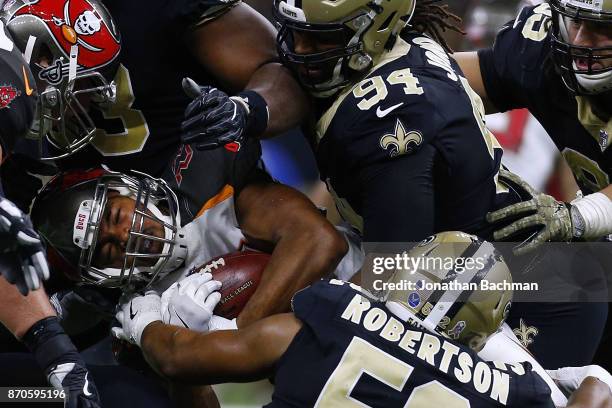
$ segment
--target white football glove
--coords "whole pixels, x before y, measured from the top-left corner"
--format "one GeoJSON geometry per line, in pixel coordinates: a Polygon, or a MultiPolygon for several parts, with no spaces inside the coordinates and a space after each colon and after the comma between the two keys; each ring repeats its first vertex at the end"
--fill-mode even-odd
{"type": "Polygon", "coordinates": [[[136,295],[120,301],[120,309],[115,316],[121,326],[112,328],[112,334],[119,339],[125,340],[133,344],[140,346],[140,342],[143,331],[149,324],[155,321],[161,321],[161,301],[159,295],[153,291],[149,291],[144,296],[140,295],[136,295]]]}
{"type": "Polygon", "coordinates": [[[166,324],[182,327],[201,332],[208,332],[210,329],[210,322],[213,315],[213,311],[221,298],[221,294],[217,291],[221,288],[221,283],[212,279],[211,273],[196,273],[180,281],[175,283],[163,293],[161,299],[162,321],[166,324]]]}
{"type": "Polygon", "coordinates": [[[558,384],[562,391],[568,395],[575,391],[587,377],[594,377],[607,384],[612,392],[612,377],[608,371],[597,365],[588,365],[590,366],[578,367],[565,367],[555,370],[547,370],[547,372],[555,381],[558,384]]]}

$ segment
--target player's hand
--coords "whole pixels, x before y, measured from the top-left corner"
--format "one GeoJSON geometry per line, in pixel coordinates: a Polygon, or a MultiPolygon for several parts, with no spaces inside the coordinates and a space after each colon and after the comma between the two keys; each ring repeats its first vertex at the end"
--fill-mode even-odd
{"type": "Polygon", "coordinates": [[[507,226],[494,232],[495,241],[501,241],[515,235],[523,233],[538,227],[539,230],[513,249],[514,255],[522,255],[535,249],[543,243],[548,242],[567,242],[573,238],[574,232],[570,211],[571,205],[557,200],[553,197],[536,191],[527,183],[518,176],[502,168],[499,177],[499,181],[518,191],[521,196],[528,197],[527,200],[487,214],[487,221],[491,224],[522,217],[507,226]]]}
{"type": "Polygon", "coordinates": [[[246,101],[239,97],[230,97],[222,91],[216,88],[208,86],[200,86],[190,78],[184,78],[182,85],[186,94],[194,99],[187,107],[181,127],[182,132],[181,137],[182,143],[193,145],[200,150],[213,149],[233,142],[242,144],[245,139],[250,110],[246,101]]]}
{"type": "Polygon", "coordinates": [[[120,301],[120,309],[115,316],[121,327],[112,327],[112,333],[115,337],[140,346],[141,337],[144,330],[150,323],[157,321],[161,321],[161,298],[153,291],[149,291],[144,296],[140,295],[133,295],[120,301]]]}
{"type": "Polygon", "coordinates": [[[84,364],[80,360],[78,361],[61,363],[52,367],[46,372],[49,383],[59,390],[64,390],[66,394],[64,407],[69,408],[97,408],[101,406],[97,389],[84,364]]]}
{"type": "Polygon", "coordinates": [[[45,250],[38,234],[34,231],[29,217],[25,214],[6,198],[0,197],[0,273],[9,282],[15,284],[24,296],[30,291],[40,288],[41,282],[49,278],[49,270],[45,255],[45,250]]]}
{"type": "Polygon", "coordinates": [[[195,331],[206,332],[210,331],[210,322],[213,315],[213,311],[221,298],[221,294],[217,291],[221,288],[221,283],[212,279],[211,273],[196,273],[174,284],[162,294],[162,319],[164,323],[187,328],[195,331]]]}
{"type": "Polygon", "coordinates": [[[566,395],[570,395],[579,388],[583,381],[588,377],[593,377],[607,384],[612,389],[612,377],[608,371],[597,365],[588,365],[590,366],[578,367],[565,367],[555,370],[545,370],[566,395]]]}

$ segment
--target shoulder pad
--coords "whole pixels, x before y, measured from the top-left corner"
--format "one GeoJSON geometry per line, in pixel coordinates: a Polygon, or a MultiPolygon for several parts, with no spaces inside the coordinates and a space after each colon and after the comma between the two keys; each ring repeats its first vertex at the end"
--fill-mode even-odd
{"type": "Polygon", "coordinates": [[[291,303],[293,313],[300,319],[304,320],[312,313],[317,314],[317,309],[323,313],[325,312],[333,314],[337,308],[345,305],[347,299],[351,298],[357,293],[361,293],[365,296],[370,296],[358,286],[353,284],[335,279],[329,280],[321,280],[297,292],[293,297],[291,303]]]}
{"type": "Polygon", "coordinates": [[[0,144],[7,150],[11,150],[18,137],[24,134],[29,128],[34,117],[35,101],[35,81],[26,62],[17,48],[4,30],[0,19],[0,144]]]}
{"type": "Polygon", "coordinates": [[[494,46],[495,52],[501,52],[513,59],[513,65],[529,71],[534,70],[541,71],[543,62],[548,56],[550,49],[550,31],[552,23],[552,16],[549,3],[543,3],[536,7],[529,7],[523,8],[515,20],[510,22],[503,26],[496,38],[494,46]]]}

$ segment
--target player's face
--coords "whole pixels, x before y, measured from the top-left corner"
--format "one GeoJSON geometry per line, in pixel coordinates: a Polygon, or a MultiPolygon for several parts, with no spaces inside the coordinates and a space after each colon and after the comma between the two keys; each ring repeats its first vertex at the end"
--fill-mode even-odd
{"type": "MultiPolygon", "coordinates": [[[[339,40],[338,31],[328,32],[312,32],[292,30],[295,53],[301,55],[318,54],[322,53],[343,47],[341,39],[339,40]]],[[[317,82],[322,82],[331,75],[329,71],[333,70],[335,63],[323,65],[313,65],[303,66],[299,68],[301,75],[317,82]]]]}
{"type": "MultiPolygon", "coordinates": [[[[136,203],[134,199],[109,191],[109,195],[100,224],[100,229],[92,263],[96,268],[122,268],[124,263],[127,245],[134,215],[136,203]]],[[[144,217],[142,233],[160,238],[164,238],[164,227],[159,223],[147,217],[144,217]]],[[[161,254],[164,245],[157,241],[142,239],[136,251],[149,254],[161,254]]],[[[157,259],[152,257],[148,262],[141,263],[140,266],[153,266],[157,259]]],[[[143,218],[137,213],[134,225],[138,226],[143,218]]],[[[132,259],[128,258],[128,265],[132,259]]]]}
{"type": "MultiPolygon", "coordinates": [[[[601,48],[612,47],[612,24],[597,23],[589,21],[566,18],[566,25],[568,30],[569,42],[573,45],[581,47],[596,48],[601,48]]],[[[579,70],[587,70],[590,68],[594,70],[600,70],[612,67],[612,50],[605,50],[594,55],[606,58],[594,61],[591,68],[589,65],[586,54],[583,59],[579,56],[573,59],[579,70]]]]}

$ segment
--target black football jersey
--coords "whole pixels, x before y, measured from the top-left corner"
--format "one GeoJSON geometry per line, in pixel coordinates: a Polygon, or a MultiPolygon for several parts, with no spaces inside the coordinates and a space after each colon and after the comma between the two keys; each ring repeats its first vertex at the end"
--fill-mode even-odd
{"type": "Polygon", "coordinates": [[[480,65],[483,79],[488,97],[496,108],[502,111],[518,108],[528,108],[544,127],[570,166],[583,193],[588,194],[599,191],[609,185],[612,172],[612,151],[609,147],[612,134],[612,118],[605,121],[594,112],[592,104],[588,97],[573,95],[565,86],[561,77],[554,69],[551,58],[551,10],[548,2],[535,7],[524,8],[514,22],[510,22],[500,31],[492,48],[479,51],[480,65]]]}
{"type": "Polygon", "coordinates": [[[103,0],[104,5],[108,8],[121,33],[122,39],[121,63],[115,78],[118,93],[116,103],[104,111],[92,111],[92,117],[98,129],[98,133],[91,146],[81,153],[60,163],[61,167],[80,167],[102,162],[117,171],[136,169],[154,175],[160,175],[168,161],[175,153],[180,141],[180,126],[184,116],[184,111],[191,99],[186,96],[180,83],[184,77],[190,77],[203,85],[215,85],[214,80],[194,58],[185,43],[185,35],[188,28],[216,17],[235,4],[236,0],[153,0],[145,1],[103,0]]]}
{"type": "Polygon", "coordinates": [[[163,173],[162,177],[176,194],[178,199],[182,226],[192,221],[205,209],[230,196],[237,197],[241,189],[250,182],[263,179],[272,180],[260,165],[261,150],[259,141],[251,139],[246,141],[239,150],[232,148],[233,144],[217,149],[200,151],[188,145],[181,145],[175,155],[170,161],[163,173]]]}
{"type": "Polygon", "coordinates": [[[34,116],[35,100],[35,82],[28,65],[5,29],[4,24],[0,20],[0,142],[5,154],[13,148],[15,141],[29,129],[34,116]]]}
{"type": "Polygon", "coordinates": [[[370,298],[357,287],[344,282],[331,280],[318,282],[296,294],[292,303],[293,311],[303,326],[277,364],[274,378],[275,388],[271,403],[266,407],[331,407],[358,406],[387,408],[414,407],[470,407],[474,408],[495,407],[555,407],[550,397],[550,389],[528,363],[505,364],[497,362],[485,362],[467,347],[397,320],[383,304],[370,298]]]}
{"type": "Polygon", "coordinates": [[[496,182],[503,151],[494,136],[485,126],[482,101],[470,88],[457,65],[438,43],[420,33],[405,32],[391,51],[384,54],[381,60],[363,80],[342,92],[318,122],[316,154],[322,178],[327,184],[343,217],[363,231],[365,241],[418,241],[435,232],[450,230],[459,230],[490,238],[491,230],[485,219],[486,213],[508,201],[510,195],[496,182]]]}

